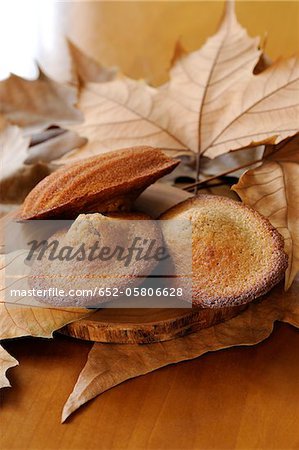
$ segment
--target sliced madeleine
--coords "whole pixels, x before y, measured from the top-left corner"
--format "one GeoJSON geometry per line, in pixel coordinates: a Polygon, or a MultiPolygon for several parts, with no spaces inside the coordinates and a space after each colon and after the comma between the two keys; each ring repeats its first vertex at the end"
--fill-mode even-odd
{"type": "Polygon", "coordinates": [[[43,291],[43,295],[36,298],[40,302],[57,306],[80,306],[97,308],[103,303],[132,295],[132,288],[140,285],[152,271],[158,263],[153,247],[157,250],[163,245],[162,235],[158,223],[144,213],[112,213],[107,216],[100,214],[82,214],[71,224],[70,228],[60,230],[47,239],[45,250],[39,245],[36,249],[35,256],[28,279],[28,283],[32,289],[43,291]],[[145,258],[148,248],[152,248],[152,258],[145,258]],[[124,294],[129,287],[129,294],[124,294]]]}
{"type": "MultiPolygon", "coordinates": [[[[183,202],[167,211],[161,216],[161,220],[180,219],[189,219],[192,224],[192,244],[183,234],[177,235],[174,231],[171,222],[163,224],[162,228],[165,241],[177,262],[179,254],[183,255],[188,245],[192,245],[192,296],[193,304],[205,307],[224,307],[244,304],[266,293],[277,283],[282,279],[287,266],[287,257],[284,251],[284,244],[282,236],[273,228],[269,221],[252,209],[239,202],[227,198],[210,195],[200,195],[183,202]]],[[[175,273],[183,272],[181,267],[175,267],[175,273]]],[[[185,264],[182,257],[177,266],[185,264]]],[[[175,282],[178,286],[181,279],[175,278],[175,282]]]]}

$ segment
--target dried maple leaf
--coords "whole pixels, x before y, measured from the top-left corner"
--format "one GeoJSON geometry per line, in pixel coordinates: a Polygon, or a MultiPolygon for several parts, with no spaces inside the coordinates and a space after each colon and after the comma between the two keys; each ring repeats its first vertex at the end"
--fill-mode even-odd
{"type": "MultiPolygon", "coordinates": [[[[6,261],[4,255],[0,255],[0,341],[6,339],[10,339],[23,336],[52,337],[53,332],[66,324],[79,319],[89,314],[88,310],[81,308],[47,308],[39,306],[23,306],[18,304],[18,298],[15,299],[15,303],[9,303],[5,296],[5,290],[9,288],[7,279],[5,284],[5,269],[6,261]]],[[[4,375],[7,368],[16,365],[17,362],[6,353],[2,353],[0,346],[0,388],[3,381],[2,387],[5,387],[5,380],[4,375]]],[[[30,304],[34,304],[32,298],[28,298],[30,304]]],[[[23,287],[29,289],[24,280],[23,287]]],[[[16,257],[22,258],[21,253],[16,257]]],[[[26,299],[21,298],[23,304],[26,299]]],[[[2,218],[1,224],[4,222],[2,218]]]]}
{"type": "Polygon", "coordinates": [[[23,164],[28,157],[28,150],[30,139],[29,137],[24,137],[21,129],[16,126],[9,126],[0,133],[1,162],[0,171],[0,201],[6,203],[12,203],[21,202],[32,188],[43,178],[50,173],[49,169],[44,163],[39,163],[32,165],[23,164]]]}
{"type": "Polygon", "coordinates": [[[164,366],[197,357],[207,352],[238,345],[253,345],[267,338],[273,330],[273,323],[277,320],[299,327],[299,279],[286,294],[281,285],[277,286],[270,292],[262,303],[250,305],[247,310],[238,316],[228,321],[189,335],[184,337],[164,342],[143,345],[105,344],[95,343],[89,354],[87,362],[80,375],[74,388],[63,409],[62,421],[66,420],[76,409],[96,396],[128,379],[145,374],[164,366]]]}
{"type": "MultiPolygon", "coordinates": [[[[50,308],[40,305],[33,297],[24,298],[23,296],[17,297],[6,296],[6,292],[10,289],[10,280],[5,278],[5,267],[13,261],[15,271],[20,263],[20,272],[23,276],[21,283],[17,286],[21,289],[30,290],[26,276],[29,272],[30,268],[24,265],[24,252],[19,251],[14,253],[0,255],[0,339],[10,339],[16,337],[29,335],[40,337],[52,337],[53,331],[60,328],[65,324],[78,319],[88,314],[90,312],[83,308],[50,308]]],[[[5,218],[2,218],[0,223],[2,231],[5,223],[7,227],[11,218],[7,222],[5,218]]],[[[17,285],[12,281],[15,287],[17,285]]]]}
{"type": "Polygon", "coordinates": [[[37,144],[33,145],[31,140],[27,157],[25,161],[26,164],[35,164],[41,162],[50,163],[59,158],[63,155],[69,152],[74,149],[80,148],[87,143],[87,139],[79,136],[76,132],[69,130],[60,129],[61,132],[57,135],[49,138],[37,144]]]}
{"type": "Polygon", "coordinates": [[[66,161],[82,158],[118,148],[136,145],[143,145],[150,142],[156,147],[159,141],[159,147],[178,149],[187,148],[176,137],[171,135],[167,128],[164,128],[151,117],[151,112],[155,96],[157,91],[142,81],[136,81],[123,77],[111,82],[98,84],[94,83],[88,83],[81,92],[79,105],[84,114],[85,121],[82,126],[73,128],[81,135],[88,138],[89,143],[78,152],[73,152],[62,159],[66,161]]]}
{"type": "Polygon", "coordinates": [[[180,151],[191,151],[213,158],[229,151],[256,145],[260,143],[278,142],[298,131],[298,120],[299,106],[294,92],[299,92],[299,65],[297,57],[279,61],[269,67],[261,56],[257,39],[251,39],[236,20],[233,2],[227,2],[226,11],[217,33],[208,40],[201,49],[185,55],[181,50],[175,52],[173,65],[170,71],[170,81],[156,89],[141,81],[137,81],[124,77],[105,83],[87,83],[80,94],[79,107],[85,115],[85,122],[75,127],[79,134],[88,137],[89,143],[84,148],[67,156],[66,160],[72,160],[119,148],[133,145],[137,143],[162,147],[166,149],[180,151]]]}
{"type": "Polygon", "coordinates": [[[34,146],[42,143],[48,140],[58,136],[64,132],[65,130],[62,128],[56,126],[52,126],[31,135],[30,146],[34,146]]]}
{"type": "Polygon", "coordinates": [[[89,140],[88,144],[78,152],[74,152],[65,159],[75,159],[117,148],[138,144],[154,145],[173,150],[189,150],[213,158],[228,151],[267,142],[279,141],[297,131],[299,107],[295,93],[299,88],[299,66],[297,58],[279,61],[256,75],[253,72],[261,57],[257,39],[251,39],[236,20],[233,3],[228,1],[225,14],[217,33],[207,41],[201,49],[186,55],[175,52],[174,64],[170,71],[170,81],[156,89],[141,81],[137,81],[124,77],[105,83],[87,83],[81,93],[79,105],[85,116],[85,122],[75,127],[79,134],[86,136],[89,140]]]}
{"type": "MultiPolygon", "coordinates": [[[[50,338],[54,331],[71,322],[79,319],[88,314],[87,310],[69,308],[64,310],[52,308],[34,307],[11,305],[6,305],[2,297],[0,300],[0,341],[3,339],[11,339],[16,337],[27,336],[43,337],[50,338]]],[[[2,355],[0,350],[0,387],[6,387],[4,375],[7,369],[16,365],[17,361],[6,352],[2,355]],[[12,365],[8,366],[9,362],[12,365]]]]}
{"type": "Polygon", "coordinates": [[[0,117],[2,116],[9,122],[27,129],[30,131],[43,129],[51,125],[67,125],[78,122],[82,120],[82,115],[78,109],[74,106],[77,100],[77,89],[71,86],[67,86],[56,82],[47,77],[41,70],[37,79],[33,80],[27,80],[13,74],[8,78],[0,82],[0,117]]]}
{"type": "Polygon", "coordinates": [[[9,126],[3,130],[0,134],[1,162],[1,170],[0,179],[9,178],[13,175],[15,171],[15,167],[18,167],[23,164],[24,161],[28,156],[27,150],[29,146],[30,141],[30,137],[24,137],[22,131],[16,126],[9,126]]]}
{"type": "Polygon", "coordinates": [[[261,54],[257,48],[258,43],[256,39],[250,39],[236,21],[232,4],[228,3],[227,11],[220,27],[216,35],[209,39],[203,48],[188,55],[176,48],[170,73],[171,81],[157,89],[152,88],[142,81],[137,81],[123,77],[109,83],[96,84],[92,83],[87,83],[80,96],[79,107],[84,113],[85,121],[81,126],[75,127],[78,133],[88,137],[90,143],[79,152],[75,152],[65,158],[84,157],[98,152],[138,144],[158,145],[166,149],[185,150],[191,149],[196,153],[199,149],[199,127],[205,95],[216,87],[217,94],[231,86],[246,70],[252,71],[261,54]],[[239,56],[235,51],[237,43],[239,56]],[[218,79],[224,75],[223,81],[218,79]],[[228,59],[226,64],[224,58],[228,59]]]}
{"type": "Polygon", "coordinates": [[[80,137],[73,131],[60,130],[59,134],[40,143],[29,147],[31,141],[30,137],[24,137],[23,132],[18,126],[9,126],[0,133],[1,160],[0,173],[0,201],[4,203],[21,203],[32,188],[42,179],[50,173],[52,169],[49,165],[53,159],[56,159],[65,153],[86,143],[86,139],[80,137]]]}
{"type": "Polygon", "coordinates": [[[176,62],[188,53],[181,41],[181,39],[178,39],[175,45],[174,49],[173,54],[170,60],[170,65],[169,70],[174,66],[176,62]]]}
{"type": "Polygon", "coordinates": [[[83,85],[88,82],[100,82],[109,81],[115,78],[117,72],[116,68],[103,66],[87,55],[75,45],[72,41],[68,39],[67,41],[69,53],[71,58],[71,66],[72,78],[75,84],[83,85]]]}
{"type": "Polygon", "coordinates": [[[238,194],[244,202],[252,207],[268,218],[274,227],[283,235],[285,242],[285,249],[289,257],[289,265],[286,274],[285,286],[288,288],[294,279],[299,269],[299,210],[298,206],[299,190],[299,133],[293,137],[286,139],[277,145],[267,145],[264,152],[264,162],[258,167],[244,173],[237,184],[233,188],[238,194]]]}
{"type": "Polygon", "coordinates": [[[73,321],[80,319],[88,314],[87,310],[77,308],[68,308],[64,309],[54,308],[35,307],[12,305],[6,304],[3,298],[0,301],[0,339],[10,339],[23,336],[48,337],[48,338],[52,337],[54,331],[73,321]]]}
{"type": "Polygon", "coordinates": [[[6,372],[8,369],[18,365],[18,361],[14,358],[1,346],[0,347],[0,389],[4,387],[10,387],[10,385],[9,381],[6,376],[6,372]]]}
{"type": "MultiPolygon", "coordinates": [[[[295,134],[298,130],[298,122],[299,106],[295,92],[299,90],[299,61],[296,56],[287,60],[278,61],[258,75],[252,76],[247,80],[237,85],[233,92],[224,94],[222,101],[224,105],[220,116],[216,117],[212,128],[206,130],[206,143],[203,151],[207,150],[205,156],[214,157],[227,151],[248,146],[255,146],[262,143],[278,142],[288,136],[295,134]]],[[[212,122],[214,113],[212,110],[209,117],[212,122]]]]}

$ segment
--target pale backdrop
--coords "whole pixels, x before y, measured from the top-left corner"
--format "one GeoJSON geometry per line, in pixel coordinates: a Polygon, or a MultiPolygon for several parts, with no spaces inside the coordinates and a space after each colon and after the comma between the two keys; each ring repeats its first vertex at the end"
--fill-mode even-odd
{"type": "MultiPolygon", "coordinates": [[[[57,9],[57,20],[63,24],[62,28],[79,44],[104,63],[110,65],[119,65],[126,74],[136,77],[144,77],[155,83],[165,80],[168,67],[175,41],[180,38],[187,49],[193,50],[202,45],[206,38],[215,31],[223,10],[224,2],[219,1],[141,2],[113,2],[82,2],[68,3],[57,9]]],[[[237,13],[240,21],[248,30],[251,35],[259,35],[264,38],[267,33],[267,49],[270,56],[275,59],[281,55],[288,56],[299,49],[299,2],[276,1],[238,1],[236,7],[237,13]]]]}
{"type": "MultiPolygon", "coordinates": [[[[180,37],[185,47],[191,50],[198,48],[215,29],[221,16],[224,1],[186,1],[126,2],[101,1],[93,2],[58,2],[51,0],[22,0],[16,1],[0,0],[0,74],[8,71],[12,71],[28,76],[34,76],[33,58],[39,58],[46,66],[49,72],[63,78],[67,60],[62,35],[67,34],[84,49],[107,65],[118,65],[127,74],[134,77],[144,77],[155,83],[165,80],[175,41],[180,37]]],[[[272,59],[282,55],[288,56],[299,49],[299,1],[255,1],[238,1],[236,7],[239,20],[248,30],[251,35],[259,35],[263,37],[268,33],[267,49],[272,59]]]]}

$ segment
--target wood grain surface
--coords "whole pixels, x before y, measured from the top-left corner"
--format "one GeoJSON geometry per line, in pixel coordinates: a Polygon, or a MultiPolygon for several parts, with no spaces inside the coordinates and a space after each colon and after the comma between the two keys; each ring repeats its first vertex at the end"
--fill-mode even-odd
{"type": "Polygon", "coordinates": [[[238,306],[240,307],[205,309],[199,308],[159,308],[112,308],[102,309],[85,318],[67,325],[59,331],[65,334],[80,339],[106,343],[134,343],[141,344],[165,341],[192,333],[230,319],[238,314],[246,308],[246,306],[238,306]]]}
{"type": "MultiPolygon", "coordinates": [[[[20,361],[20,367],[9,370],[9,377],[13,387],[0,390],[0,450],[84,450],[90,449],[109,450],[130,449],[169,450],[248,449],[279,450],[299,449],[299,331],[288,325],[277,324],[271,337],[257,346],[245,348],[232,348],[205,355],[197,359],[164,368],[149,374],[126,382],[105,393],[74,414],[64,426],[60,424],[61,411],[87,358],[91,343],[58,336],[54,340],[23,338],[5,343],[5,348],[20,361]]],[[[181,35],[188,50],[198,48],[215,29],[223,6],[222,2],[148,2],[144,8],[140,2],[123,2],[122,7],[116,2],[91,2],[73,2],[62,2],[57,9],[50,45],[54,56],[49,73],[62,72],[65,54],[61,34],[67,34],[86,51],[106,64],[119,65],[129,76],[146,77],[155,84],[165,80],[174,42],[181,35]],[[60,7],[70,11],[59,12],[60,7]]],[[[273,59],[281,54],[290,55],[298,48],[299,37],[298,32],[299,2],[271,1],[240,2],[236,6],[241,23],[248,28],[251,35],[268,33],[268,52],[273,59]]],[[[8,51],[5,38],[1,61],[11,68],[12,54],[8,51]]],[[[23,37],[10,27],[18,40],[18,49],[23,37]]],[[[44,27],[42,31],[49,41],[49,27],[44,27]]],[[[46,23],[50,23],[50,17],[45,7],[46,23]]],[[[21,55],[15,54],[15,59],[19,60],[21,55]]]]}
{"type": "Polygon", "coordinates": [[[71,417],[64,426],[59,421],[63,405],[71,391],[78,375],[86,360],[91,344],[64,337],[56,337],[54,341],[28,338],[7,342],[5,346],[20,362],[20,367],[10,370],[9,376],[14,388],[1,390],[0,429],[0,450],[43,450],[124,449],[137,450],[141,449],[168,450],[247,449],[282,450],[299,448],[299,358],[299,331],[287,325],[277,324],[273,335],[264,342],[254,347],[229,349],[207,354],[195,360],[166,367],[150,374],[126,382],[100,396],[71,417]]]}

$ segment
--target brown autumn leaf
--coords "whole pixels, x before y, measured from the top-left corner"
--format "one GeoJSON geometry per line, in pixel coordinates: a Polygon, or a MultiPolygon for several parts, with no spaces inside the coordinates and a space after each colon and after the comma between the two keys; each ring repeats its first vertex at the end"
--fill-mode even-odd
{"type": "Polygon", "coordinates": [[[0,171],[0,201],[3,203],[18,203],[22,202],[27,194],[39,181],[50,173],[49,167],[41,162],[29,165],[24,164],[28,156],[28,149],[30,141],[30,137],[24,137],[21,129],[16,126],[9,126],[0,133],[1,162],[0,171]]]}
{"type": "Polygon", "coordinates": [[[175,63],[188,53],[184,46],[183,45],[181,39],[178,39],[175,45],[172,57],[171,56],[169,70],[175,65],[175,63]]]}
{"type": "Polygon", "coordinates": [[[67,125],[82,121],[82,115],[78,109],[74,106],[77,100],[77,88],[61,84],[49,78],[40,70],[37,80],[28,80],[13,74],[8,78],[0,82],[0,117],[2,116],[10,123],[26,129],[28,133],[45,128],[51,125],[67,125]]]}
{"type": "MultiPolygon", "coordinates": [[[[19,251],[8,254],[0,254],[0,340],[5,339],[9,339],[21,336],[52,337],[52,333],[67,323],[76,320],[89,314],[88,310],[84,308],[52,308],[44,307],[32,297],[12,297],[5,294],[12,286],[30,291],[26,275],[31,271],[29,267],[24,266],[24,252],[19,251]],[[20,263],[22,279],[18,278],[19,285],[5,278],[5,267],[13,261],[15,271],[20,263]]],[[[1,218],[1,230],[3,230],[2,225],[5,221],[5,218],[1,218]]]]}
{"type": "Polygon", "coordinates": [[[13,305],[8,305],[2,298],[0,301],[0,340],[5,339],[10,339],[23,336],[30,336],[50,338],[52,337],[54,331],[73,321],[77,320],[85,316],[89,313],[88,310],[72,308],[58,309],[60,308],[46,308],[37,306],[32,307],[13,305]]]}
{"type": "Polygon", "coordinates": [[[250,38],[242,27],[237,23],[233,2],[228,2],[224,16],[217,33],[206,41],[202,48],[187,55],[179,51],[175,53],[175,62],[170,71],[170,81],[158,88],[154,88],[141,81],[136,81],[124,76],[107,83],[87,83],[80,94],[79,107],[85,115],[85,122],[74,127],[76,131],[89,139],[89,143],[79,151],[73,152],[65,157],[65,161],[136,144],[157,145],[166,149],[180,151],[192,151],[212,158],[232,150],[267,142],[279,141],[297,132],[299,107],[295,93],[299,87],[299,66],[297,57],[279,61],[255,75],[253,72],[261,57],[257,39],[250,38]]]}
{"type": "MultiPolygon", "coordinates": [[[[5,266],[7,262],[4,255],[2,253],[0,256],[0,340],[10,339],[23,336],[27,336],[44,337],[48,338],[52,337],[53,332],[66,324],[79,319],[89,314],[88,310],[81,308],[49,308],[41,307],[37,302],[35,307],[32,298],[27,298],[33,306],[24,306],[24,298],[16,298],[14,303],[10,303],[5,296],[5,290],[9,288],[8,283],[5,283],[5,266]],[[21,304],[17,303],[20,299],[21,304]]],[[[6,385],[5,373],[7,369],[17,364],[17,361],[6,352],[0,348],[0,388],[6,385]]],[[[23,280],[23,288],[29,288],[23,280]]],[[[21,253],[15,256],[21,258],[21,253]]],[[[2,218],[1,224],[6,219],[2,218]]]]}
{"type": "Polygon", "coordinates": [[[67,41],[68,49],[71,60],[71,67],[72,77],[74,84],[83,85],[88,82],[104,82],[109,81],[115,78],[118,69],[111,67],[105,67],[103,66],[87,55],[79,48],[69,39],[67,41]]]}
{"type": "MultiPolygon", "coordinates": [[[[170,73],[171,81],[157,89],[150,87],[143,81],[136,81],[126,77],[120,77],[115,81],[101,84],[87,83],[81,93],[78,107],[84,112],[85,120],[83,124],[75,128],[81,135],[87,136],[89,143],[79,152],[74,152],[64,157],[66,161],[88,156],[113,149],[133,145],[137,142],[144,144],[158,145],[163,148],[182,151],[191,149],[195,152],[199,150],[198,131],[203,99],[210,87],[210,77],[219,77],[219,71],[223,70],[222,54],[208,61],[206,54],[212,51],[212,56],[216,54],[223,48],[224,53],[232,53],[228,71],[236,74],[234,80],[243,72],[244,60],[252,59],[250,63],[245,64],[249,71],[255,66],[260,56],[257,40],[249,38],[241,27],[236,22],[236,29],[233,29],[231,23],[235,16],[230,2],[228,8],[221,25],[216,35],[209,39],[203,48],[188,55],[183,50],[181,44],[177,44],[173,55],[170,73]],[[239,39],[240,57],[234,62],[235,54],[229,48],[235,41],[239,39]]],[[[229,77],[223,81],[229,83],[229,77]]]]}
{"type": "Polygon", "coordinates": [[[169,341],[144,345],[108,344],[95,343],[89,354],[87,362],[79,376],[76,384],[63,409],[62,416],[63,423],[74,411],[87,402],[98,395],[128,379],[142,375],[167,365],[198,357],[204,353],[238,345],[253,345],[267,338],[272,333],[274,321],[278,320],[299,327],[299,278],[290,289],[286,294],[281,284],[272,290],[261,303],[251,304],[246,311],[231,320],[186,336],[169,341]]]}
{"type": "Polygon", "coordinates": [[[0,173],[0,201],[3,203],[21,203],[33,187],[46,176],[50,174],[54,167],[49,164],[52,160],[60,157],[65,153],[86,143],[86,139],[80,137],[73,131],[60,130],[59,134],[49,138],[32,146],[32,138],[23,136],[23,132],[18,126],[9,126],[0,133],[1,160],[0,173]]]}
{"type": "Polygon", "coordinates": [[[299,269],[299,208],[298,204],[299,192],[299,133],[293,137],[286,139],[277,145],[267,145],[264,152],[264,161],[260,166],[244,173],[237,184],[233,186],[233,190],[236,191],[243,201],[255,209],[270,220],[273,226],[283,235],[285,242],[285,249],[289,257],[289,265],[286,274],[285,283],[285,287],[289,288],[295,277],[299,269]]]}
{"type": "Polygon", "coordinates": [[[87,143],[87,139],[79,136],[77,133],[71,130],[60,129],[60,133],[41,142],[33,145],[31,139],[30,146],[28,149],[28,155],[25,161],[25,164],[35,164],[39,162],[50,163],[60,158],[65,154],[69,152],[74,149],[80,148],[87,143]]]}
{"type": "Polygon", "coordinates": [[[4,387],[10,387],[10,385],[9,381],[6,376],[6,371],[10,368],[14,367],[18,365],[18,361],[14,358],[1,346],[0,347],[0,389],[4,387]]]}
{"type": "MultiPolygon", "coordinates": [[[[0,300],[0,343],[2,339],[10,339],[23,336],[30,336],[51,338],[54,331],[71,322],[79,319],[88,314],[88,310],[73,309],[69,308],[65,310],[61,309],[37,307],[28,307],[13,305],[7,305],[2,297],[0,300]]],[[[0,351],[0,388],[7,386],[6,381],[5,373],[8,368],[17,365],[17,361],[6,352],[2,354],[0,351]]]]}
{"type": "Polygon", "coordinates": [[[32,135],[31,136],[30,142],[30,146],[35,146],[55,137],[56,137],[65,132],[66,131],[62,128],[56,126],[52,126],[37,132],[32,135]]]}

